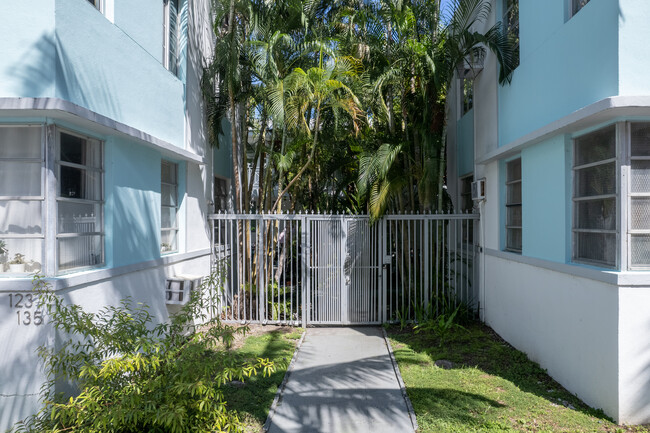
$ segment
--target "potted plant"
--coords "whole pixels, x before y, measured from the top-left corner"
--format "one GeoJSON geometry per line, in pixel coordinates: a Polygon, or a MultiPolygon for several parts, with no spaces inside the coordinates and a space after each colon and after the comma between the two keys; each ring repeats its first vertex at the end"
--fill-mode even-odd
{"type": "Polygon", "coordinates": [[[9,266],[9,271],[12,273],[24,273],[25,271],[25,264],[26,264],[24,255],[19,253],[16,253],[13,258],[13,259],[8,262],[9,266]]]}

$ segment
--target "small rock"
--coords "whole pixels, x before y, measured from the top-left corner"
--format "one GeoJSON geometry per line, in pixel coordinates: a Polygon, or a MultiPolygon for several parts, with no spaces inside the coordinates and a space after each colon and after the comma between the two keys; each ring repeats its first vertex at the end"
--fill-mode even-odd
{"type": "Polygon", "coordinates": [[[575,410],[576,409],[572,404],[568,404],[567,408],[571,410],[575,410]]]}
{"type": "Polygon", "coordinates": [[[435,365],[440,368],[445,369],[451,369],[455,366],[454,365],[451,361],[445,360],[436,360],[434,364],[435,365]]]}
{"type": "Polygon", "coordinates": [[[230,385],[237,388],[241,388],[245,386],[245,383],[242,382],[237,380],[232,380],[234,381],[229,382],[229,386],[230,385]]]}
{"type": "Polygon", "coordinates": [[[553,393],[554,391],[554,389],[547,389],[548,394],[549,393],[553,393]]]}

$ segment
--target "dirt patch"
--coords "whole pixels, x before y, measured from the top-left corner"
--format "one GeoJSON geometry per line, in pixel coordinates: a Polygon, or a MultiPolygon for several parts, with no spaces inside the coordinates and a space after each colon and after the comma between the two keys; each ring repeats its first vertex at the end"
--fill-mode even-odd
{"type": "MultiPolygon", "coordinates": [[[[237,332],[233,335],[234,339],[230,348],[230,350],[236,350],[242,347],[249,336],[260,336],[275,332],[284,335],[297,331],[297,327],[272,325],[250,324],[242,325],[229,323],[231,324],[222,323],[222,326],[228,326],[237,330],[245,327],[246,329],[245,333],[237,332]]],[[[205,332],[207,329],[203,329],[205,332]]]]}

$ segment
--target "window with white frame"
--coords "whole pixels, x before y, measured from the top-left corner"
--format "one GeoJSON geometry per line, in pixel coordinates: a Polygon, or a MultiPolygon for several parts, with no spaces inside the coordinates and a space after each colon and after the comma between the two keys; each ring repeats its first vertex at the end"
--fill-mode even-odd
{"type": "Polygon", "coordinates": [[[650,123],[631,123],[630,128],[630,171],[628,215],[629,247],[630,245],[629,262],[631,268],[641,268],[646,269],[650,268],[650,123]]]}
{"type": "Polygon", "coordinates": [[[43,262],[43,250],[45,231],[43,226],[44,214],[44,201],[43,172],[45,161],[42,143],[43,128],[39,126],[0,126],[0,273],[21,274],[40,270],[43,262]]]}
{"type": "Polygon", "coordinates": [[[56,201],[57,211],[57,227],[56,234],[58,270],[63,271],[75,270],[104,264],[103,201],[103,150],[101,141],[66,132],[60,131],[58,135],[56,166],[58,184],[56,201]]]}
{"type": "Polygon", "coordinates": [[[575,15],[578,12],[591,0],[570,0],[571,4],[571,16],[575,15]]]}
{"type": "Polygon", "coordinates": [[[574,139],[573,187],[573,261],[602,266],[617,267],[618,212],[617,205],[618,178],[617,174],[616,125],[607,127],[574,139]]]}
{"type": "Polygon", "coordinates": [[[506,163],[506,216],[505,229],[506,240],[505,249],[508,251],[522,253],[522,175],[521,158],[517,158],[506,163]]]}
{"type": "Polygon", "coordinates": [[[161,242],[160,249],[162,254],[172,253],[178,251],[178,225],[177,220],[178,210],[178,165],[162,159],[161,168],[161,242]]]}
{"type": "Polygon", "coordinates": [[[178,75],[179,35],[179,4],[180,0],[164,0],[163,29],[163,66],[175,75],[178,75]]]}
{"type": "Polygon", "coordinates": [[[515,65],[519,65],[520,55],[519,23],[519,0],[503,0],[503,21],[507,37],[514,47],[515,65]]]}

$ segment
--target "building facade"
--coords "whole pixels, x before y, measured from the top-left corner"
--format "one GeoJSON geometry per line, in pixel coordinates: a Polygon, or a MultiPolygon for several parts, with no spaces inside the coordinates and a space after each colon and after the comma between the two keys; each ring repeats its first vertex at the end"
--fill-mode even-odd
{"type": "Polygon", "coordinates": [[[207,140],[199,81],[207,58],[212,54],[213,41],[208,0],[35,0],[14,3],[0,14],[0,33],[4,42],[0,62],[0,298],[0,340],[4,347],[0,360],[0,431],[39,409],[38,393],[44,378],[35,352],[39,345],[55,346],[57,337],[30,294],[32,274],[39,271],[60,294],[91,312],[127,297],[148,304],[156,320],[166,320],[170,312],[164,297],[166,279],[180,275],[205,275],[209,270],[209,231],[206,215],[214,210],[214,200],[226,208],[230,158],[228,149],[213,150],[207,140]]]}
{"type": "Polygon", "coordinates": [[[474,201],[474,208],[481,213],[482,287],[480,300],[482,318],[511,344],[523,351],[566,388],[592,406],[625,423],[650,423],[650,168],[650,82],[645,75],[650,59],[649,36],[650,3],[642,0],[554,0],[542,1],[493,0],[488,26],[501,21],[518,47],[519,63],[508,86],[497,83],[498,69],[494,55],[487,54],[482,71],[472,80],[459,77],[449,98],[449,144],[448,167],[449,190],[457,207],[463,207],[470,182],[485,179],[485,199],[474,201]]]}

